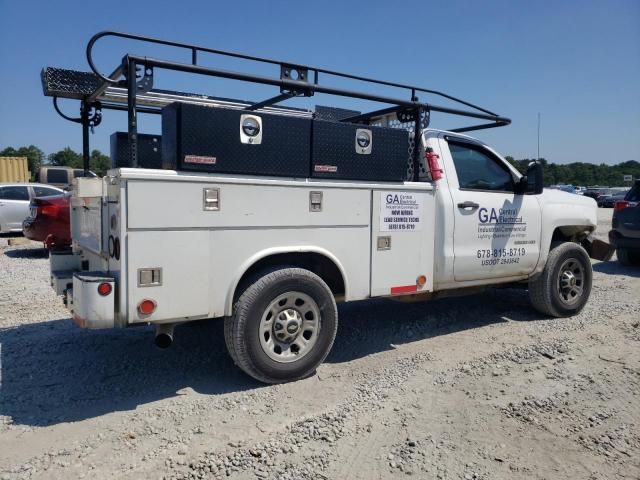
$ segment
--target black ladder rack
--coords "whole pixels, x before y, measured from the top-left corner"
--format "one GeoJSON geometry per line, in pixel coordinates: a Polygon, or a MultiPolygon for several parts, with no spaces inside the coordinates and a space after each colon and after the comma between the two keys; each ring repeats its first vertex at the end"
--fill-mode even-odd
{"type": "Polygon", "coordinates": [[[395,114],[400,122],[412,124],[414,129],[414,172],[418,173],[419,131],[427,126],[430,112],[437,112],[481,120],[489,122],[452,129],[455,133],[509,125],[511,120],[471,103],[438,91],[282,61],[120,32],[104,31],[93,36],[87,45],[86,52],[87,60],[93,73],[81,72],[48,67],[43,70],[42,77],[44,94],[53,97],[55,110],[66,119],[83,124],[83,155],[85,171],[89,166],[89,128],[99,125],[103,109],[124,110],[128,112],[128,132],[131,155],[131,166],[137,167],[137,113],[160,113],[162,107],[174,102],[179,102],[305,117],[310,117],[315,114],[307,110],[276,105],[285,100],[296,97],[309,97],[319,93],[378,102],[388,105],[384,108],[366,113],[339,118],[340,122],[367,123],[382,116],[395,114]],[[279,87],[280,93],[263,101],[253,102],[163,90],[153,89],[154,69],[164,69],[279,87]],[[99,72],[93,60],[93,48],[97,41],[105,37],[115,37],[184,49],[191,53],[191,63],[183,63],[129,54],[125,55],[119,65],[107,76],[99,72]],[[279,66],[279,77],[271,77],[207,67],[197,64],[200,52],[279,66]],[[343,89],[319,83],[320,74],[324,76],[354,80],[367,84],[405,90],[409,98],[398,98],[362,91],[343,89]],[[62,113],[57,104],[58,97],[81,100],[80,117],[72,118],[62,113]],[[467,109],[445,107],[419,101],[418,93],[437,96],[459,104],[467,109]]]}

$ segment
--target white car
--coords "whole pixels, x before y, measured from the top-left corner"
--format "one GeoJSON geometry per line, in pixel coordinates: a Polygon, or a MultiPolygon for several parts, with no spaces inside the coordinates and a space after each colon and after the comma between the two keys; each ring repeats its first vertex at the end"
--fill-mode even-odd
{"type": "Polygon", "coordinates": [[[29,205],[32,198],[57,195],[65,192],[63,190],[49,185],[34,183],[0,183],[0,233],[17,232],[22,232],[22,222],[29,216],[29,205]]]}

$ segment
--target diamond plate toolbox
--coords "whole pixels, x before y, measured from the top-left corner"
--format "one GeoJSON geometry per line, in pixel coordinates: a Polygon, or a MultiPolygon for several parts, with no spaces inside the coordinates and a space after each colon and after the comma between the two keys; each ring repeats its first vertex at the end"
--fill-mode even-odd
{"type": "Polygon", "coordinates": [[[378,181],[402,181],[406,180],[408,132],[405,130],[370,126],[366,125],[333,122],[320,120],[313,120],[312,147],[312,161],[311,176],[321,178],[378,181]],[[364,139],[359,135],[364,133],[364,139]],[[364,143],[358,144],[359,140],[364,143]]]}
{"type": "Polygon", "coordinates": [[[163,168],[170,169],[240,174],[303,177],[309,177],[311,150],[311,119],[220,108],[175,103],[164,108],[162,112],[162,150],[163,168]]]}

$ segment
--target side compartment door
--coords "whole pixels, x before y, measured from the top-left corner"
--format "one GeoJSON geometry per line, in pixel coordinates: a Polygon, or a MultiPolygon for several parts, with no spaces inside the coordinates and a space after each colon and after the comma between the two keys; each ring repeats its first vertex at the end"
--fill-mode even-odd
{"type": "Polygon", "coordinates": [[[540,235],[541,215],[539,203],[535,196],[516,194],[514,175],[504,162],[493,152],[482,145],[446,136],[442,150],[447,162],[454,213],[454,277],[456,281],[462,281],[521,276],[532,272],[537,264],[540,252],[540,235]]]}
{"type": "Polygon", "coordinates": [[[434,222],[434,192],[432,184],[421,184],[421,189],[402,190],[404,189],[373,190],[371,232],[372,236],[371,255],[371,296],[407,295],[433,290],[434,222]],[[426,277],[426,282],[421,286],[417,279],[422,276],[426,277]]]}

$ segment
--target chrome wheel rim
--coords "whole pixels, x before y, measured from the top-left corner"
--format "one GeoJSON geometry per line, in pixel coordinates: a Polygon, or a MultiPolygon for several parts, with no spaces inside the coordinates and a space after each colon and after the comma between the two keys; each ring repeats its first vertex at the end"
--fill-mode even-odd
{"type": "Polygon", "coordinates": [[[273,360],[280,363],[289,363],[301,359],[311,351],[317,341],[320,327],[320,311],[316,302],[309,296],[300,292],[287,292],[275,298],[268,306],[261,317],[260,328],[260,341],[263,351],[273,360]]]}
{"type": "Polygon", "coordinates": [[[558,284],[558,291],[561,302],[566,305],[570,306],[578,302],[582,296],[584,285],[584,279],[585,273],[582,265],[576,258],[570,258],[564,261],[559,271],[558,284]]]}

